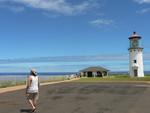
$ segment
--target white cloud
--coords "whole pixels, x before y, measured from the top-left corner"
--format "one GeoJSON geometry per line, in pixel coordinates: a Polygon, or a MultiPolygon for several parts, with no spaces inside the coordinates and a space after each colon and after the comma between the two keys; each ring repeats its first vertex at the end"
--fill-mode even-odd
{"type": "MultiPolygon", "coordinates": [[[[90,0],[84,1],[81,3],[77,4],[73,4],[70,2],[65,1],[67,0],[6,0],[5,2],[16,3],[18,4],[16,5],[23,5],[27,7],[38,9],[42,9],[43,10],[52,12],[52,11],[63,14],[72,15],[82,14],[94,7],[98,6],[98,4],[94,1],[96,0],[90,0]]],[[[3,2],[4,3],[4,0],[1,0],[0,2],[3,2]]]]}
{"type": "Polygon", "coordinates": [[[42,57],[26,58],[10,59],[0,59],[0,64],[4,64],[19,63],[31,63],[31,62],[35,63],[38,62],[36,63],[41,62],[77,62],[88,61],[92,61],[107,60],[124,60],[128,59],[128,54],[115,54],[113,55],[101,55],[85,56],[65,56],[49,57],[42,57]]]}
{"type": "MultiPolygon", "coordinates": [[[[72,71],[78,71],[84,68],[91,66],[101,66],[109,69],[112,71],[128,71],[129,63],[129,54],[128,53],[126,54],[101,55],[85,56],[64,56],[50,57],[46,57],[28,58],[8,59],[0,59],[0,72],[5,72],[14,71],[14,72],[18,71],[23,72],[27,71],[28,72],[31,68],[35,68],[41,71],[43,70],[44,72],[49,71],[54,71],[58,72],[65,71],[67,72],[72,71]]],[[[149,71],[150,53],[143,53],[144,59],[144,69],[149,71]]]]}
{"type": "Polygon", "coordinates": [[[150,0],[133,0],[136,2],[140,4],[146,3],[150,3],[150,0]]]}
{"type": "Polygon", "coordinates": [[[91,25],[99,27],[107,26],[111,26],[115,24],[114,20],[110,20],[102,19],[99,19],[89,22],[91,25]]]}
{"type": "Polygon", "coordinates": [[[12,6],[4,5],[0,5],[0,8],[6,8],[14,12],[21,12],[25,10],[24,7],[18,6],[12,6]]]}
{"type": "Polygon", "coordinates": [[[9,7],[9,9],[15,12],[21,12],[25,10],[24,7],[20,7],[12,6],[13,7],[9,7]]]}
{"type": "Polygon", "coordinates": [[[136,13],[144,14],[145,13],[150,11],[150,8],[146,8],[139,11],[136,11],[136,13]]]}
{"type": "MultiPolygon", "coordinates": [[[[111,54],[113,55],[109,54],[111,55],[107,54],[108,55],[103,54],[105,55],[100,55],[84,56],[64,56],[48,57],[40,57],[26,58],[10,59],[0,59],[0,64],[5,64],[20,63],[32,63],[47,62],[56,62],[54,63],[58,62],[56,63],[63,62],[81,62],[94,61],[115,60],[129,60],[129,54],[111,54]]],[[[144,60],[150,60],[150,53],[143,53],[144,60]]]]}

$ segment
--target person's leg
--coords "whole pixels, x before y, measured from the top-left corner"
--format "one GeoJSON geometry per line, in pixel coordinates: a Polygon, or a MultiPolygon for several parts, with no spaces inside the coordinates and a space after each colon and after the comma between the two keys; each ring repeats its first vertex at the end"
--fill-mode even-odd
{"type": "Polygon", "coordinates": [[[34,103],[35,108],[37,104],[37,100],[35,98],[34,103]]]}
{"type": "Polygon", "coordinates": [[[27,97],[28,101],[30,104],[33,110],[34,108],[35,110],[35,108],[34,104],[32,100],[33,98],[34,100],[33,95],[34,94],[30,93],[26,95],[28,96],[27,97]]]}
{"type": "Polygon", "coordinates": [[[34,108],[35,106],[34,111],[35,112],[36,112],[36,108],[37,102],[35,98],[34,103],[34,108]]]}
{"type": "Polygon", "coordinates": [[[35,93],[33,96],[34,108],[35,106],[34,112],[36,112],[36,109],[37,101],[39,97],[39,93],[35,93]]]}
{"type": "Polygon", "coordinates": [[[39,93],[35,93],[34,96],[34,105],[36,108],[38,97],[39,99],[39,93]]]}
{"type": "Polygon", "coordinates": [[[31,99],[28,100],[33,110],[34,108],[35,110],[35,107],[31,99]]]}

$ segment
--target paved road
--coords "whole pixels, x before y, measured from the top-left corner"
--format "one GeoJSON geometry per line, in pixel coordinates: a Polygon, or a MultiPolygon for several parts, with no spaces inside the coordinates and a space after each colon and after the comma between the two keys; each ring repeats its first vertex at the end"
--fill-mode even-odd
{"type": "MultiPolygon", "coordinates": [[[[67,83],[61,83],[49,85],[41,86],[40,89],[40,97],[38,103],[37,109],[37,113],[150,113],[150,84],[146,83],[141,83],[133,82],[135,83],[125,82],[73,82],[69,82],[67,83]]],[[[30,107],[26,99],[24,94],[25,90],[17,90],[19,91],[14,91],[0,94],[0,113],[29,113],[28,110],[30,107]]]]}

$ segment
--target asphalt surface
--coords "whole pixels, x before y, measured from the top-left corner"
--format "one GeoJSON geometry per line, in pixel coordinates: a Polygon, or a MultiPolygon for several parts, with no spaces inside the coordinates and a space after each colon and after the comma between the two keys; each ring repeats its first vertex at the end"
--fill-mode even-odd
{"type": "MultiPolygon", "coordinates": [[[[49,85],[41,86],[40,89],[40,95],[37,106],[37,113],[150,113],[150,84],[142,82],[139,83],[137,82],[87,82],[70,82],[66,83],[61,83],[49,85]]],[[[0,94],[0,113],[30,113],[29,110],[31,108],[29,104],[25,98],[25,91],[24,89],[22,90],[14,91],[3,93],[0,94]]]]}

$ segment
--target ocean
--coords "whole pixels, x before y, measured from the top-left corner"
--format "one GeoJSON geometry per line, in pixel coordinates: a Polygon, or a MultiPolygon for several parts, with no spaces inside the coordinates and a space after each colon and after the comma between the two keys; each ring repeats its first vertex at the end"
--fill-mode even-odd
{"type": "MultiPolygon", "coordinates": [[[[52,76],[65,75],[69,75],[74,74],[79,72],[39,72],[38,75],[42,75],[45,76],[43,75],[52,76]]],[[[26,72],[10,72],[8,73],[0,73],[0,76],[9,75],[20,75],[18,76],[30,75],[30,73],[26,72]]]]}
{"type": "MultiPolygon", "coordinates": [[[[24,73],[26,72],[22,73],[17,73],[19,72],[15,73],[14,72],[12,73],[0,73],[0,81],[6,81],[11,80],[12,81],[23,80],[27,80],[30,75],[30,73],[24,73]]],[[[53,77],[59,77],[69,75],[75,74],[77,72],[46,72],[48,73],[43,72],[39,72],[38,75],[41,80],[44,79],[49,79],[53,77]]]]}
{"type": "MultiPolygon", "coordinates": [[[[80,72],[39,72],[38,75],[43,76],[55,76],[66,75],[70,75],[75,74],[80,72]]],[[[0,73],[0,76],[4,76],[8,75],[12,76],[11,75],[21,76],[30,75],[30,73],[26,72],[9,72],[7,73],[0,73]]],[[[130,72],[126,71],[110,71],[109,74],[127,74],[130,72]]],[[[150,74],[150,71],[144,71],[144,74],[150,74]]]]}
{"type": "MultiPolygon", "coordinates": [[[[28,76],[30,76],[30,73],[24,73],[26,72],[22,73],[17,72],[15,73],[0,73],[0,81],[5,81],[12,80],[10,81],[24,80],[28,79],[28,76]]],[[[80,72],[39,72],[38,75],[40,79],[47,79],[58,76],[63,76],[75,74],[80,72]]],[[[110,71],[109,74],[127,74],[130,72],[126,71],[121,71],[119,72],[115,71],[117,72],[113,71],[110,71]]],[[[145,71],[144,74],[150,74],[150,71],[145,71]]]]}

